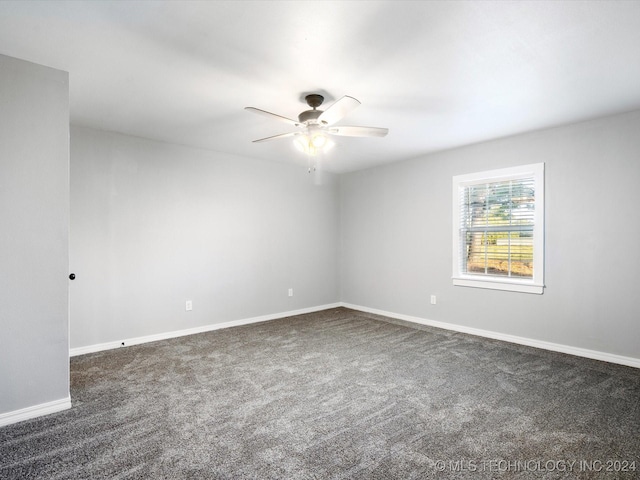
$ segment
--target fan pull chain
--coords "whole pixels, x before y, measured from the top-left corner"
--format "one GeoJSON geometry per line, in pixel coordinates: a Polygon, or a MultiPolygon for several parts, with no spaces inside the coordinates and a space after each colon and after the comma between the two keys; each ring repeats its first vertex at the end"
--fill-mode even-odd
{"type": "Polygon", "coordinates": [[[312,162],[312,158],[313,156],[308,152],[307,151],[308,163],[308,173],[311,174],[311,173],[316,171],[316,167],[315,162],[316,161],[312,162]]]}

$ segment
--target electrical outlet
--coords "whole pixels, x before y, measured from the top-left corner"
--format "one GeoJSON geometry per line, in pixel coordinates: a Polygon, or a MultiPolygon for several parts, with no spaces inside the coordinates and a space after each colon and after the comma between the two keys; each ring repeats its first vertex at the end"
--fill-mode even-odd
{"type": "Polygon", "coordinates": [[[192,311],[193,307],[192,301],[191,300],[187,300],[185,306],[185,310],[188,311],[192,311]]]}
{"type": "Polygon", "coordinates": [[[288,296],[291,297],[294,295],[293,290],[293,288],[289,288],[288,291],[288,296]]]}
{"type": "Polygon", "coordinates": [[[430,300],[430,302],[432,305],[436,305],[437,302],[436,295],[431,295],[430,300]]]}

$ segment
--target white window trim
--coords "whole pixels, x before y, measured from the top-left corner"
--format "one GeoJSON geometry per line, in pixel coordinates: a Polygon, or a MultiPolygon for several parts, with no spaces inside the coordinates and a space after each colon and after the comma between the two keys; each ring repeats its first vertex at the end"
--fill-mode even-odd
{"type": "Polygon", "coordinates": [[[453,256],[453,285],[537,294],[543,294],[544,288],[544,163],[528,165],[455,176],[453,178],[453,236],[453,256]],[[510,278],[467,274],[460,271],[460,207],[459,202],[461,189],[471,185],[523,178],[533,176],[536,195],[534,217],[534,250],[533,279],[510,278]]]}

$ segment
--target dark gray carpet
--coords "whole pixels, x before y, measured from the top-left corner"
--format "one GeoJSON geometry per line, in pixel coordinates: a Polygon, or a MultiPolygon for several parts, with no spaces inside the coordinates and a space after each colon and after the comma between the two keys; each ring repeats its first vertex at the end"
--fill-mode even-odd
{"type": "Polygon", "coordinates": [[[507,478],[640,478],[640,370],[593,361],[426,327],[413,328],[374,316],[340,308],[322,312],[76,357],[71,360],[72,410],[0,428],[0,479],[35,478],[322,479],[507,478]]]}

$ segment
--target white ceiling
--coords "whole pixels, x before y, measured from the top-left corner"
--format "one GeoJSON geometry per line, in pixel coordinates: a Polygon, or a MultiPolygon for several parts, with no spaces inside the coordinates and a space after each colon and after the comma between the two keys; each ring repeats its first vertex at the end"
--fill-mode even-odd
{"type": "Polygon", "coordinates": [[[249,105],[294,118],[307,107],[303,100],[304,93],[319,92],[326,96],[325,106],[346,94],[363,102],[338,124],[389,127],[390,133],[386,138],[358,138],[336,137],[337,145],[324,159],[326,170],[344,172],[419,156],[430,152],[522,132],[640,108],[640,1],[449,1],[115,1],[0,1],[0,53],[70,72],[71,123],[262,159],[308,164],[306,158],[293,148],[291,139],[255,144],[251,140],[289,131],[296,128],[242,110],[249,105]]]}

